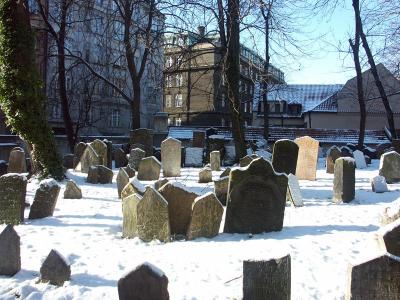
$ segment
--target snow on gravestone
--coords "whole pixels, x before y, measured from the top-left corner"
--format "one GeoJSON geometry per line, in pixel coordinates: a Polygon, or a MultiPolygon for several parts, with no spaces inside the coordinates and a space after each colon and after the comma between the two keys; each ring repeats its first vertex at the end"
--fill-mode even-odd
{"type": "Polygon", "coordinates": [[[337,203],[341,202],[345,202],[345,203],[349,202],[353,200],[355,196],[355,159],[348,157],[341,157],[336,160],[334,170],[333,202],[337,203]]]}
{"type": "Polygon", "coordinates": [[[64,282],[70,280],[71,272],[70,266],[64,257],[53,248],[43,263],[40,269],[40,280],[43,282],[48,282],[53,285],[59,286],[63,286],[64,282]]]}
{"type": "Polygon", "coordinates": [[[136,176],[135,175],[123,189],[121,193],[121,197],[122,199],[131,195],[135,193],[142,195],[145,193],[145,186],[138,180],[136,176]]]}
{"type": "Polygon", "coordinates": [[[76,183],[76,182],[70,179],[67,182],[64,193],[64,199],[81,199],[82,197],[82,192],[80,188],[76,183]]]}
{"type": "Polygon", "coordinates": [[[121,167],[117,175],[116,180],[118,193],[118,197],[121,198],[121,193],[124,188],[129,182],[129,177],[127,173],[124,168],[121,167]]]}
{"type": "Polygon", "coordinates": [[[137,221],[137,206],[139,202],[142,198],[141,196],[135,193],[135,194],[129,196],[123,199],[122,202],[123,219],[122,236],[125,238],[132,238],[138,236],[137,221]]]}
{"type": "Polygon", "coordinates": [[[9,159],[9,163],[7,172],[10,173],[26,173],[27,169],[25,157],[25,152],[20,148],[15,148],[10,152],[9,159]]]}
{"type": "Polygon", "coordinates": [[[181,162],[181,144],[182,144],[179,140],[172,138],[168,138],[161,143],[161,157],[163,173],[163,177],[175,177],[180,176],[181,162]]]}
{"type": "Polygon", "coordinates": [[[23,222],[24,218],[25,199],[26,195],[27,179],[24,175],[12,173],[1,176],[0,179],[0,223],[13,224],[15,225],[23,222]]]}
{"type": "Polygon", "coordinates": [[[199,183],[207,183],[212,182],[212,172],[211,168],[206,166],[207,167],[205,167],[199,171],[199,183]]]}
{"type": "Polygon", "coordinates": [[[93,148],[91,145],[87,145],[80,159],[80,161],[76,167],[75,170],[84,173],[88,173],[90,167],[93,166],[101,164],[101,159],[97,153],[93,148]]]}
{"type": "Polygon", "coordinates": [[[168,279],[164,273],[156,267],[146,262],[127,274],[118,280],[118,288],[119,300],[131,300],[135,299],[140,300],[169,300],[168,285],[168,279]]]}
{"type": "Polygon", "coordinates": [[[130,133],[130,144],[142,144],[144,147],[145,155],[146,157],[154,155],[153,154],[153,138],[154,134],[152,129],[143,128],[139,128],[139,129],[132,130],[130,133]]]}
{"type": "Polygon", "coordinates": [[[383,299],[388,300],[399,300],[400,282],[399,278],[400,274],[400,258],[389,254],[385,254],[365,262],[355,265],[350,265],[348,271],[348,284],[346,296],[346,299],[363,300],[383,299]]]}
{"type": "Polygon", "coordinates": [[[53,179],[46,179],[41,181],[39,187],[36,191],[33,203],[31,207],[29,215],[29,219],[34,219],[45,218],[53,215],[59,193],[60,191],[60,187],[57,182],[53,179]]]}
{"type": "Polygon", "coordinates": [[[227,176],[214,180],[214,192],[216,196],[221,203],[222,205],[226,205],[226,201],[227,197],[229,180],[229,176],[227,176]]]}
{"type": "Polygon", "coordinates": [[[130,151],[129,161],[128,163],[131,168],[135,170],[138,170],[139,164],[142,159],[146,156],[146,152],[143,150],[139,148],[135,148],[130,151]]]}
{"type": "Polygon", "coordinates": [[[227,233],[258,233],[282,230],[288,182],[287,176],[283,174],[276,174],[270,162],[260,158],[252,161],[248,167],[235,169],[231,171],[230,176],[224,232],[227,233]]]}
{"type": "Polygon", "coordinates": [[[400,154],[394,151],[390,151],[392,152],[385,153],[381,156],[380,161],[379,171],[379,175],[385,177],[387,183],[392,183],[399,182],[400,180],[400,154]]]}
{"type": "Polygon", "coordinates": [[[150,156],[142,159],[139,164],[138,172],[138,176],[137,176],[139,180],[147,181],[154,180],[158,180],[160,175],[161,167],[161,163],[156,157],[152,156],[150,156]]]}
{"type": "Polygon", "coordinates": [[[211,170],[214,171],[220,171],[221,167],[220,158],[220,152],[218,151],[212,151],[210,154],[210,162],[211,170]]]}
{"type": "Polygon", "coordinates": [[[373,192],[378,193],[389,192],[389,190],[386,182],[385,177],[381,176],[376,176],[371,179],[371,187],[373,192]]]}
{"type": "Polygon", "coordinates": [[[308,136],[304,136],[296,139],[293,141],[299,146],[298,153],[297,163],[296,170],[296,175],[299,180],[307,180],[316,181],[316,173],[318,160],[318,156],[319,144],[318,140],[312,138],[308,136]]]}
{"type": "Polygon", "coordinates": [[[341,157],[341,153],[340,149],[336,146],[332,146],[327,152],[326,163],[326,173],[331,174],[335,173],[334,172],[334,167],[336,159],[340,158],[341,157]]]}
{"type": "Polygon", "coordinates": [[[367,166],[364,154],[360,150],[356,150],[353,152],[353,156],[355,160],[357,170],[358,169],[362,169],[367,168],[367,166]]]}
{"type": "Polygon", "coordinates": [[[20,244],[20,238],[14,229],[12,225],[7,225],[4,229],[0,234],[0,276],[13,276],[21,270],[20,244]]]}
{"type": "Polygon", "coordinates": [[[203,164],[203,148],[198,148],[192,147],[194,148],[188,147],[185,151],[185,166],[188,167],[201,167],[203,164]]]}
{"type": "Polygon", "coordinates": [[[98,139],[95,139],[94,141],[90,143],[90,145],[95,151],[99,157],[100,161],[99,165],[102,165],[106,167],[108,166],[108,151],[106,143],[98,139]]]}
{"type": "Polygon", "coordinates": [[[296,170],[298,154],[299,147],[295,142],[286,139],[282,139],[275,142],[273,149],[272,164],[274,169],[276,173],[296,174],[296,170]]]}
{"type": "Polygon", "coordinates": [[[396,221],[390,224],[380,228],[376,235],[377,237],[379,247],[385,252],[388,252],[393,255],[398,256],[400,257],[400,220],[396,220],[396,221]]]}
{"type": "Polygon", "coordinates": [[[119,148],[114,151],[115,168],[118,168],[125,167],[128,163],[127,155],[126,154],[122,148],[119,148]]]}
{"type": "Polygon", "coordinates": [[[299,207],[303,206],[303,201],[300,188],[299,183],[296,176],[292,174],[288,174],[288,183],[287,198],[295,207],[299,207]]]}

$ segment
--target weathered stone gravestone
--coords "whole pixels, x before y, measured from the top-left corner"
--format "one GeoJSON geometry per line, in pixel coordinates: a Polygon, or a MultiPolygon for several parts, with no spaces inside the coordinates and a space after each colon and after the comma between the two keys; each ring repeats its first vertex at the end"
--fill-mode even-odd
{"type": "Polygon", "coordinates": [[[40,280],[43,282],[48,282],[53,285],[59,286],[63,286],[64,282],[70,280],[71,272],[70,266],[62,255],[53,249],[49,254],[43,263],[40,269],[40,280]]]}
{"type": "Polygon", "coordinates": [[[112,170],[103,165],[98,165],[94,166],[91,166],[88,173],[87,180],[88,183],[96,184],[100,183],[101,184],[107,184],[112,183],[113,175],[113,174],[112,170]]]}
{"type": "Polygon", "coordinates": [[[205,146],[205,142],[206,138],[205,133],[204,131],[193,131],[193,134],[192,147],[199,148],[204,148],[205,146]]]}
{"type": "Polygon", "coordinates": [[[168,203],[169,221],[170,227],[170,231],[171,235],[186,235],[190,221],[192,212],[192,205],[194,201],[198,196],[198,195],[188,190],[182,185],[178,183],[167,183],[160,189],[160,193],[168,203]]]}
{"type": "Polygon", "coordinates": [[[141,180],[147,181],[154,180],[158,180],[160,175],[161,167],[161,163],[154,156],[150,156],[145,158],[141,160],[139,164],[138,175],[138,179],[141,180]]]}
{"type": "Polygon", "coordinates": [[[231,171],[231,168],[227,167],[229,168],[227,168],[221,173],[220,178],[221,178],[228,176],[228,178],[231,171]]]}
{"type": "Polygon", "coordinates": [[[137,223],[138,235],[140,239],[147,242],[156,239],[167,243],[170,239],[170,231],[168,211],[168,203],[162,195],[152,187],[148,186],[142,198],[139,202],[137,206],[137,223]]]}
{"type": "Polygon", "coordinates": [[[60,187],[57,182],[53,179],[46,179],[41,181],[39,187],[36,191],[33,203],[31,207],[29,215],[29,219],[34,219],[45,218],[53,215],[59,193],[60,191],[60,187]]]}
{"type": "Polygon", "coordinates": [[[385,177],[381,176],[376,176],[371,179],[371,187],[373,192],[378,193],[389,192],[389,190],[386,182],[385,177]]]}
{"type": "Polygon", "coordinates": [[[129,178],[133,178],[136,174],[136,171],[128,165],[129,166],[123,167],[123,168],[127,174],[128,174],[129,178]]]}
{"type": "Polygon", "coordinates": [[[168,285],[168,279],[164,273],[156,267],[148,263],[144,263],[118,280],[118,288],[119,300],[169,300],[168,285]]]}
{"type": "Polygon", "coordinates": [[[187,147],[185,153],[185,166],[188,167],[199,167],[203,166],[203,148],[193,148],[187,147]]]}
{"type": "Polygon", "coordinates": [[[225,233],[257,233],[275,231],[281,231],[283,224],[284,214],[288,181],[287,176],[283,174],[277,174],[269,161],[260,158],[255,160],[246,168],[235,169],[231,171],[228,192],[227,206],[224,230],[225,233]]]}
{"type": "Polygon", "coordinates": [[[118,193],[118,197],[121,198],[121,193],[124,188],[129,182],[129,177],[125,170],[122,168],[120,168],[116,178],[117,187],[118,193]]]}
{"type": "Polygon", "coordinates": [[[15,148],[10,152],[9,159],[8,169],[7,172],[10,173],[26,173],[27,171],[26,161],[25,156],[25,152],[20,148],[15,148]]]}
{"type": "Polygon", "coordinates": [[[135,175],[123,189],[121,193],[121,198],[124,198],[134,194],[135,193],[140,194],[138,195],[143,195],[145,191],[145,186],[138,180],[136,176],[135,175]]]}
{"type": "Polygon", "coordinates": [[[76,168],[77,171],[80,171],[84,173],[88,173],[90,167],[93,166],[100,165],[102,162],[102,160],[94,149],[91,145],[87,145],[76,168]]]}
{"type": "Polygon", "coordinates": [[[146,156],[146,152],[139,148],[135,148],[131,150],[129,158],[129,166],[135,170],[138,170],[139,164],[142,159],[146,156]]]}
{"type": "Polygon", "coordinates": [[[194,200],[190,222],[187,232],[187,239],[190,240],[195,239],[201,237],[211,238],[218,235],[219,230],[221,222],[223,211],[223,207],[220,202],[212,192],[206,194],[198,197],[194,200]]]}
{"type": "Polygon", "coordinates": [[[326,173],[331,174],[335,173],[334,172],[334,167],[336,159],[340,158],[342,156],[341,152],[339,148],[335,146],[333,146],[328,150],[326,160],[326,173]]]}
{"type": "Polygon", "coordinates": [[[283,139],[284,140],[279,140],[275,142],[273,149],[272,164],[275,172],[281,173],[292,174],[296,174],[297,159],[298,155],[299,148],[297,144],[291,140],[283,139]]]}
{"type": "Polygon", "coordinates": [[[222,205],[226,205],[227,196],[228,190],[229,180],[229,176],[227,176],[214,180],[214,192],[216,196],[221,203],[222,205]]]}
{"type": "Polygon", "coordinates": [[[210,167],[204,167],[203,169],[199,171],[199,183],[207,183],[212,182],[212,172],[210,167]]]}
{"type": "Polygon", "coordinates": [[[138,128],[140,129],[133,130],[131,131],[130,136],[130,143],[133,144],[138,143],[144,145],[144,149],[146,153],[146,157],[148,156],[152,156],[153,154],[153,130],[144,128],[138,128]]]}
{"type": "Polygon", "coordinates": [[[82,192],[80,188],[76,183],[76,182],[70,179],[67,182],[64,193],[64,199],[81,199],[82,197],[82,192]]]}
{"type": "Polygon", "coordinates": [[[377,236],[379,245],[382,250],[396,256],[400,256],[400,220],[398,220],[386,226],[381,228],[378,232],[377,236]]]}
{"type": "Polygon", "coordinates": [[[138,236],[137,223],[137,207],[138,203],[142,200],[141,196],[135,193],[135,194],[129,196],[123,199],[122,205],[123,215],[123,219],[122,236],[125,238],[132,238],[138,236]]]}
{"type": "Polygon", "coordinates": [[[21,270],[20,244],[20,238],[14,229],[12,225],[8,224],[5,228],[0,234],[0,276],[13,276],[21,270]]]}
{"type": "Polygon", "coordinates": [[[119,168],[127,166],[128,162],[128,158],[123,149],[119,148],[114,151],[115,168],[119,168]]]}
{"type": "Polygon", "coordinates": [[[161,157],[163,173],[163,177],[175,177],[180,176],[181,162],[181,143],[179,140],[172,138],[168,138],[161,143],[161,157]]]}
{"type": "Polygon", "coordinates": [[[94,141],[90,143],[90,145],[95,151],[99,157],[100,161],[99,165],[102,165],[106,167],[108,166],[108,149],[106,143],[103,142],[103,141],[96,139],[94,141]]]}
{"type": "Polygon", "coordinates": [[[355,159],[348,157],[342,157],[337,159],[335,163],[334,172],[333,201],[337,203],[342,202],[346,203],[352,201],[355,197],[355,159]]]}
{"type": "Polygon", "coordinates": [[[296,139],[294,141],[298,146],[298,154],[296,170],[296,175],[299,180],[307,180],[316,181],[316,173],[317,169],[318,157],[319,144],[318,140],[312,138],[308,136],[304,136],[296,139]]]}
{"type": "Polygon", "coordinates": [[[381,156],[380,160],[379,175],[385,177],[387,183],[392,183],[399,182],[400,180],[400,154],[394,151],[390,151],[392,152],[385,153],[381,156]]]}
{"type": "Polygon", "coordinates": [[[221,167],[220,156],[220,152],[218,151],[212,151],[210,154],[210,160],[211,170],[214,171],[220,171],[221,167]]]}
{"type": "Polygon", "coordinates": [[[290,254],[282,258],[272,259],[267,261],[257,260],[243,260],[243,300],[261,300],[272,299],[287,300],[291,299],[291,259],[290,254]]]}
{"type": "Polygon", "coordinates": [[[106,164],[105,166],[110,169],[112,169],[112,163],[113,149],[112,142],[107,140],[108,139],[104,139],[103,142],[106,146],[107,153],[106,160],[106,164]]]}
{"type": "Polygon", "coordinates": [[[300,188],[299,183],[296,176],[292,174],[288,174],[288,183],[287,198],[295,207],[299,207],[303,206],[303,201],[300,188]]]}
{"type": "Polygon", "coordinates": [[[158,191],[159,191],[161,187],[162,187],[169,182],[169,180],[165,178],[157,180],[154,184],[154,188],[158,191]]]}
{"type": "Polygon", "coordinates": [[[399,278],[400,270],[400,258],[386,254],[354,266],[350,265],[348,272],[348,285],[346,299],[361,300],[373,300],[377,299],[394,300],[399,300],[400,282],[399,278]]]}
{"type": "Polygon", "coordinates": [[[87,144],[82,142],[79,142],[79,143],[75,145],[74,150],[74,166],[72,167],[76,168],[81,159],[82,156],[87,146],[87,144]]]}
{"type": "Polygon", "coordinates": [[[240,167],[245,167],[249,165],[254,159],[252,156],[248,155],[246,155],[246,156],[240,159],[239,162],[240,167]]]}
{"type": "Polygon", "coordinates": [[[27,178],[23,175],[11,173],[12,174],[7,174],[0,177],[0,224],[2,223],[11,224],[15,225],[23,222],[24,218],[24,212],[26,192],[27,182],[27,178]]]}
{"type": "Polygon", "coordinates": [[[353,156],[355,160],[357,170],[358,169],[362,169],[367,168],[367,165],[363,152],[359,151],[361,150],[357,150],[353,152],[353,156]]]}

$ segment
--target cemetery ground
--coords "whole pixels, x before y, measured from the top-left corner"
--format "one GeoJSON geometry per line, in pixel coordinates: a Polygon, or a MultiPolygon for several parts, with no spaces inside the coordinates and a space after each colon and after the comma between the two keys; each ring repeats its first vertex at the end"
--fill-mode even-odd
{"type": "MultiPolygon", "coordinates": [[[[201,238],[191,241],[177,241],[166,243],[155,241],[147,243],[137,239],[122,239],[122,203],[118,196],[115,179],[118,169],[113,169],[114,175],[113,184],[90,184],[85,181],[87,175],[69,170],[68,177],[76,181],[82,189],[83,199],[63,199],[63,193],[66,181],[62,182],[62,187],[53,217],[36,220],[27,219],[28,210],[25,210],[25,224],[14,227],[21,238],[22,270],[13,277],[0,277],[0,299],[98,299],[118,299],[117,281],[125,274],[144,262],[150,262],[165,272],[169,282],[168,287],[170,299],[242,299],[242,287],[243,259],[267,259],[291,254],[291,291],[292,299],[343,299],[346,292],[348,277],[347,272],[349,263],[365,261],[380,253],[375,237],[376,232],[380,227],[380,215],[386,207],[400,202],[400,184],[389,184],[390,192],[379,194],[372,192],[370,178],[378,175],[379,161],[374,159],[368,169],[356,170],[356,199],[349,203],[334,204],[332,200],[333,194],[333,175],[325,172],[324,159],[320,159],[318,164],[317,181],[299,181],[305,206],[295,208],[288,203],[285,210],[284,226],[282,231],[254,235],[221,233],[213,239],[201,238]],[[65,282],[62,288],[39,282],[39,268],[51,249],[56,249],[71,263],[71,281],[65,282]]],[[[169,181],[179,181],[197,193],[203,194],[213,190],[213,183],[203,184],[197,183],[199,168],[182,168],[180,176],[169,181]]],[[[27,201],[32,203],[38,181],[28,182],[27,201]]],[[[221,172],[213,172],[214,179],[218,178],[221,172]]],[[[6,225],[0,225],[1,232],[6,225]]],[[[224,223],[222,219],[220,233],[224,223]]]]}

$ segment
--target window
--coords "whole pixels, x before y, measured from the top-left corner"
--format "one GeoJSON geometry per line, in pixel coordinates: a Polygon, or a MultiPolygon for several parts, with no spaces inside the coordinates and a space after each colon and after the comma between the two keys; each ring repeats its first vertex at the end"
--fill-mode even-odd
{"type": "Polygon", "coordinates": [[[166,86],[168,87],[172,87],[172,79],[171,75],[167,75],[166,78],[166,86]]]}
{"type": "Polygon", "coordinates": [[[167,58],[166,62],[166,66],[168,67],[172,67],[173,63],[173,59],[171,56],[167,58]]]}
{"type": "Polygon", "coordinates": [[[175,107],[182,107],[182,94],[178,94],[176,95],[175,96],[175,107]]]}
{"type": "Polygon", "coordinates": [[[165,106],[168,108],[172,106],[172,95],[166,95],[165,102],[165,106]]]}
{"type": "Polygon", "coordinates": [[[176,77],[176,86],[181,87],[183,84],[183,75],[181,74],[177,74],[176,77]]]}
{"type": "Polygon", "coordinates": [[[120,125],[120,114],[119,110],[115,109],[113,111],[112,109],[111,117],[111,121],[110,119],[111,123],[110,126],[113,127],[119,127],[120,125]]]}
{"type": "Polygon", "coordinates": [[[175,126],[181,126],[181,118],[176,118],[175,121],[175,126]]]}

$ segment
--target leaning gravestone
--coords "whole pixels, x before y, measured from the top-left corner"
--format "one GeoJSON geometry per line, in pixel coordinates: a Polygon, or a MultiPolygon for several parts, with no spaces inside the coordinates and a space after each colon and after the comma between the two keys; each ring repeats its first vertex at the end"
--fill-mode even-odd
{"type": "Polygon", "coordinates": [[[334,172],[334,167],[336,159],[340,158],[342,155],[340,150],[337,146],[333,146],[328,150],[326,160],[326,173],[331,174],[335,173],[334,172]]]}
{"type": "Polygon", "coordinates": [[[168,279],[164,273],[156,267],[148,263],[144,263],[132,271],[120,278],[118,282],[118,288],[119,300],[169,300],[168,285],[168,279]]]}
{"type": "Polygon", "coordinates": [[[302,198],[300,186],[296,176],[292,174],[288,174],[288,184],[287,197],[295,207],[299,207],[303,206],[303,200],[302,198]]]}
{"type": "Polygon", "coordinates": [[[91,166],[100,165],[102,161],[102,160],[94,149],[91,145],[87,145],[76,168],[77,171],[81,171],[83,173],[88,173],[89,169],[91,166]]]}
{"type": "Polygon", "coordinates": [[[161,143],[161,158],[163,173],[163,177],[176,177],[180,176],[181,162],[181,143],[179,140],[172,138],[168,138],[161,143]]]}
{"type": "Polygon", "coordinates": [[[123,189],[121,193],[121,197],[122,199],[129,196],[134,194],[135,193],[140,194],[138,195],[143,195],[145,191],[145,186],[138,180],[136,176],[135,175],[123,189]]]}
{"type": "Polygon", "coordinates": [[[398,220],[394,222],[393,223],[381,228],[377,233],[378,241],[380,247],[384,252],[388,252],[393,255],[398,256],[400,256],[400,220],[398,220]]]}
{"type": "Polygon", "coordinates": [[[304,136],[296,139],[294,141],[298,146],[298,154],[296,170],[296,177],[300,180],[307,180],[316,181],[316,173],[318,160],[318,156],[319,144],[318,140],[312,138],[308,136],[304,136]]]}
{"type": "Polygon", "coordinates": [[[131,150],[128,163],[131,168],[135,170],[138,170],[139,164],[142,159],[146,156],[146,152],[139,148],[135,148],[131,150]]]}
{"type": "Polygon", "coordinates": [[[62,255],[55,250],[51,250],[51,251],[43,263],[40,269],[40,280],[43,282],[48,282],[53,285],[59,286],[63,286],[64,282],[70,280],[71,272],[70,266],[62,255]]]}
{"type": "Polygon", "coordinates": [[[214,171],[220,171],[221,167],[220,156],[220,152],[218,151],[212,151],[210,154],[210,160],[211,170],[214,171]]]}
{"type": "Polygon", "coordinates": [[[231,171],[228,192],[227,206],[224,230],[225,233],[258,233],[282,230],[288,182],[287,176],[283,174],[277,174],[269,161],[260,158],[252,161],[250,165],[246,168],[239,168],[231,171]]]}
{"type": "Polygon", "coordinates": [[[72,180],[68,180],[65,188],[64,195],[64,199],[81,199],[82,197],[82,192],[80,188],[76,183],[76,182],[72,180]]]}
{"type": "Polygon", "coordinates": [[[218,235],[219,230],[224,209],[220,202],[212,192],[210,192],[198,197],[194,200],[192,212],[189,226],[187,232],[187,239],[190,240],[195,239],[201,237],[211,238],[218,235]]]}
{"type": "Polygon", "coordinates": [[[140,161],[138,171],[138,179],[143,181],[158,180],[160,175],[161,167],[161,163],[154,156],[150,156],[145,158],[140,161]]]}
{"type": "Polygon", "coordinates": [[[212,172],[211,168],[206,166],[201,170],[199,172],[199,183],[207,183],[212,182],[212,172]]]}
{"type": "Polygon", "coordinates": [[[90,143],[90,145],[95,151],[99,157],[100,161],[99,165],[102,165],[106,167],[108,166],[108,148],[106,144],[102,141],[98,139],[95,139],[94,141],[90,143]]]}
{"type": "Polygon", "coordinates": [[[297,159],[298,155],[299,148],[297,144],[291,140],[283,139],[284,140],[279,140],[275,142],[273,149],[272,164],[274,169],[276,173],[296,174],[297,159]]]}
{"type": "Polygon", "coordinates": [[[124,151],[123,149],[119,148],[114,151],[115,168],[119,168],[127,166],[128,162],[127,156],[124,151]]]}
{"type": "Polygon", "coordinates": [[[123,199],[122,205],[123,217],[123,221],[122,234],[123,238],[133,238],[137,236],[138,236],[137,223],[137,207],[138,203],[142,200],[141,196],[135,193],[135,194],[129,196],[123,199]]]}
{"type": "Polygon", "coordinates": [[[80,161],[83,154],[87,146],[87,144],[82,142],[79,142],[79,143],[75,145],[74,150],[74,168],[76,168],[76,167],[80,161]]]}
{"type": "Polygon", "coordinates": [[[25,152],[20,148],[15,148],[10,152],[9,159],[9,163],[7,172],[10,173],[26,173],[27,171],[26,161],[25,156],[25,152]]]}
{"type": "Polygon", "coordinates": [[[129,182],[129,177],[125,170],[122,168],[120,168],[116,178],[117,187],[118,193],[118,197],[121,198],[121,193],[124,188],[129,182]]]}
{"type": "Polygon", "coordinates": [[[15,225],[23,222],[24,218],[25,198],[26,196],[27,178],[23,175],[12,173],[11,174],[7,174],[0,177],[0,224],[2,223],[11,224],[15,225]]]}
{"type": "Polygon", "coordinates": [[[193,148],[187,147],[185,153],[185,166],[188,167],[199,167],[203,166],[203,148],[193,148]]]}
{"type": "Polygon", "coordinates": [[[168,203],[162,195],[157,191],[153,188],[148,186],[143,196],[141,201],[137,204],[137,224],[138,234],[139,238],[146,242],[156,239],[167,243],[170,239],[170,231],[168,211],[168,203]]]}
{"type": "Polygon", "coordinates": [[[45,218],[53,215],[57,200],[60,191],[60,187],[57,182],[53,179],[46,179],[41,181],[39,187],[36,192],[33,203],[31,207],[29,215],[29,219],[34,219],[45,218]]]}
{"type": "Polygon", "coordinates": [[[346,299],[350,299],[371,300],[376,299],[395,300],[399,300],[400,282],[399,278],[400,270],[400,258],[386,254],[383,255],[357,265],[350,265],[348,272],[348,285],[346,299]]]}
{"type": "Polygon", "coordinates": [[[346,203],[352,201],[355,197],[355,159],[348,157],[342,157],[337,159],[335,163],[334,174],[333,201],[337,203],[342,202],[346,203]]]}
{"type": "Polygon", "coordinates": [[[400,154],[394,151],[390,151],[392,152],[385,153],[381,156],[380,161],[379,171],[379,175],[385,177],[387,183],[392,183],[399,182],[400,180],[400,154]]]}
{"type": "Polygon", "coordinates": [[[20,244],[20,238],[14,229],[12,225],[7,225],[0,235],[0,276],[13,276],[21,270],[20,244]]]}
{"type": "Polygon", "coordinates": [[[353,156],[355,160],[357,170],[358,169],[362,169],[367,168],[367,165],[364,154],[360,150],[356,150],[353,152],[353,156]]]}
{"type": "Polygon", "coordinates": [[[376,193],[380,193],[389,192],[389,190],[386,182],[385,177],[381,176],[376,176],[371,179],[371,183],[372,191],[376,193]]]}
{"type": "Polygon", "coordinates": [[[153,156],[153,129],[140,128],[139,129],[133,130],[130,133],[130,143],[133,144],[138,143],[144,145],[144,149],[146,153],[146,157],[151,156],[153,156]]]}
{"type": "Polygon", "coordinates": [[[291,259],[290,254],[282,258],[272,259],[267,261],[249,260],[243,260],[243,300],[261,300],[272,299],[287,300],[291,299],[291,259]]]}
{"type": "Polygon", "coordinates": [[[192,212],[192,205],[194,201],[198,196],[198,195],[194,193],[187,190],[184,186],[177,183],[166,183],[159,191],[160,193],[168,203],[169,221],[170,227],[170,231],[171,235],[186,235],[190,221],[192,212]]]}
{"type": "Polygon", "coordinates": [[[229,176],[227,176],[214,180],[214,192],[216,196],[221,203],[222,205],[226,205],[226,201],[227,197],[229,180],[229,176]]]}

